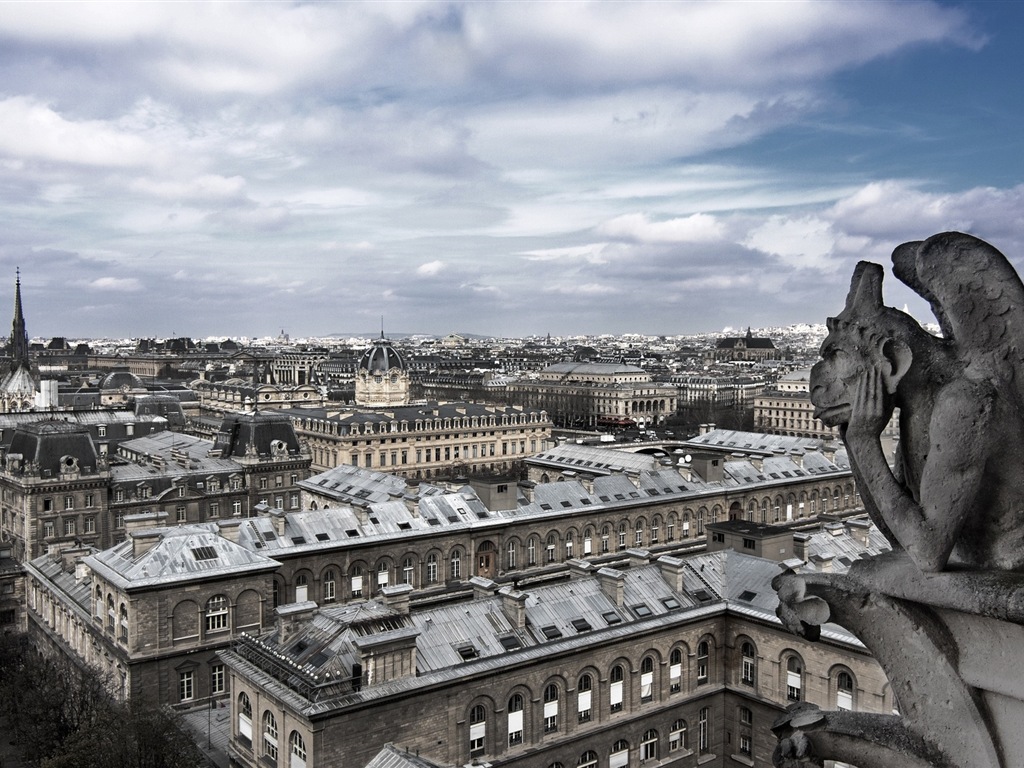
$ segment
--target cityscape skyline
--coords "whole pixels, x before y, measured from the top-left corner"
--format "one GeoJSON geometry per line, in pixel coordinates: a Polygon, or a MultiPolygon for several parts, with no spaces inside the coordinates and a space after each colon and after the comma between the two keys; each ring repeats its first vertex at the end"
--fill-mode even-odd
{"type": "MultiPolygon", "coordinates": [[[[633,333],[670,336],[821,321],[841,308],[853,263],[862,257],[885,263],[896,244],[947,229],[963,229],[991,241],[1022,266],[1020,97],[1000,75],[1019,70],[1021,13],[1013,3],[853,3],[235,4],[218,5],[13,3],[0,16],[0,205],[6,228],[0,239],[0,269],[13,279],[20,266],[29,322],[35,337],[202,336],[207,334],[310,337],[379,324],[442,336],[453,332],[495,337],[633,333]]],[[[926,306],[889,278],[886,299],[930,322],[926,306]]]]}

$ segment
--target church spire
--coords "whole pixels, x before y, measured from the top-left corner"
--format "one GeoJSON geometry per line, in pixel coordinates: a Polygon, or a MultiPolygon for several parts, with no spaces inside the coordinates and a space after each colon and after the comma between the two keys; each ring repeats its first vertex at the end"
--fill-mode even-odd
{"type": "Polygon", "coordinates": [[[14,315],[10,343],[10,353],[15,363],[28,363],[29,357],[29,344],[22,304],[20,280],[20,267],[16,273],[16,286],[14,315]]]}

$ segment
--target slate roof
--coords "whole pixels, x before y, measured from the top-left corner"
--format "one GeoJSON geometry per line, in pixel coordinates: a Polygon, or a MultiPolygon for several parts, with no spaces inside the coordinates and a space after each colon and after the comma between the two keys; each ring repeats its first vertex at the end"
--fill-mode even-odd
{"type": "Polygon", "coordinates": [[[98,459],[89,430],[84,426],[54,419],[18,425],[12,438],[8,452],[8,459],[15,454],[21,455],[24,463],[23,469],[27,470],[30,464],[36,466],[42,475],[58,476],[69,456],[77,461],[80,472],[95,472],[98,459]]]}
{"type": "Polygon", "coordinates": [[[196,525],[138,531],[132,535],[141,542],[156,539],[149,548],[137,555],[135,553],[137,542],[130,539],[102,552],[83,558],[83,563],[121,589],[128,590],[214,578],[223,578],[244,573],[276,570],[280,565],[268,557],[238,545],[221,536],[209,525],[196,525]]]}
{"type": "Polygon", "coordinates": [[[363,768],[445,768],[441,764],[420,756],[407,750],[400,749],[391,743],[384,745],[379,753],[366,764],[363,768]]]}

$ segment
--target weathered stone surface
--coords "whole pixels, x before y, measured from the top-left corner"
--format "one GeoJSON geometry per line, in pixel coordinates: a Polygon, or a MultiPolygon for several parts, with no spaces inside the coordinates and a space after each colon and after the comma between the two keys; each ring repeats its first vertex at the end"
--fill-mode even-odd
{"type": "Polygon", "coordinates": [[[823,621],[837,622],[857,634],[883,666],[898,697],[899,711],[888,717],[843,711],[818,713],[804,706],[791,710],[774,726],[780,741],[773,758],[778,768],[819,765],[825,760],[840,760],[865,768],[900,765],[1005,768],[1024,765],[1024,676],[1024,515],[1024,359],[1024,286],[1006,258],[989,244],[962,233],[945,233],[899,246],[893,254],[894,274],[929,301],[944,333],[941,339],[925,332],[911,317],[881,303],[882,267],[864,261],[857,265],[845,309],[829,322],[829,332],[811,376],[812,399],[823,422],[840,428],[867,511],[893,544],[894,552],[855,564],[847,574],[783,574],[774,581],[780,597],[779,616],[790,630],[814,640],[823,621]],[[893,469],[885,457],[879,435],[898,407],[901,437],[893,469]]]}

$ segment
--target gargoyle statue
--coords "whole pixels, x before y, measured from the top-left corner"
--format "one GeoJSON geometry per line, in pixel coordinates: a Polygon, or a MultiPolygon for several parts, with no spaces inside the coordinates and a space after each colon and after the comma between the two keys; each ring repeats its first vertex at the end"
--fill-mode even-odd
{"type": "Polygon", "coordinates": [[[821,422],[840,428],[863,502],[873,520],[897,548],[903,548],[923,573],[958,569],[1024,570],[1024,368],[1019,344],[1024,340],[1024,285],[1005,257],[989,244],[963,233],[942,233],[923,241],[903,244],[893,252],[894,274],[930,302],[944,336],[929,335],[911,316],[882,304],[882,266],[864,261],[857,265],[844,311],[828,321],[829,332],[821,348],[821,359],[811,371],[811,399],[821,422]],[[899,408],[900,438],[894,469],[890,469],[879,438],[895,409],[899,408]]]}

